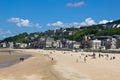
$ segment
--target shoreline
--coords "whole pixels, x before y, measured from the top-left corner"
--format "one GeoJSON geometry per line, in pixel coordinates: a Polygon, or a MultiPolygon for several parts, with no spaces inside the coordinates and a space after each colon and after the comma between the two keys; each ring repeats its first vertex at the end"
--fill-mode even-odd
{"type": "Polygon", "coordinates": [[[17,51],[9,50],[0,50],[0,68],[8,67],[19,63],[21,62],[20,59],[21,58],[23,57],[25,60],[33,56],[31,55],[18,53],[17,51]]]}
{"type": "Polygon", "coordinates": [[[51,61],[51,59],[47,56],[44,55],[40,52],[32,50],[33,51],[29,50],[18,50],[16,51],[22,54],[23,53],[32,55],[32,57],[27,59],[23,62],[18,63],[8,67],[0,68],[0,70],[2,73],[0,75],[0,80],[22,80],[20,79],[25,80],[65,80],[60,74],[53,69],[53,65],[55,64],[55,61],[51,61]]]}

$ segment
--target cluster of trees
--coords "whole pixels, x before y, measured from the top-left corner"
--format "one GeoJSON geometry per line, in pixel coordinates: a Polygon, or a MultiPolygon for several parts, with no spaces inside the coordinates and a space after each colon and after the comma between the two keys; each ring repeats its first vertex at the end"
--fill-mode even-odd
{"type": "Polygon", "coordinates": [[[105,28],[101,25],[95,25],[91,26],[78,28],[73,29],[75,28],[73,28],[69,29],[69,28],[65,30],[70,30],[75,32],[73,35],[69,36],[63,36],[65,35],[61,36],[54,36],[55,39],[58,39],[63,37],[70,40],[81,41],[85,35],[89,35],[93,36],[97,34],[99,32],[103,31],[104,29],[105,28]]]}
{"type": "Polygon", "coordinates": [[[27,37],[28,35],[28,33],[24,32],[26,33],[19,34],[15,36],[6,38],[0,42],[16,42],[27,43],[29,41],[25,40],[26,35],[27,37]]]}
{"type": "Polygon", "coordinates": [[[106,29],[96,33],[95,36],[109,36],[116,35],[120,35],[120,28],[115,28],[111,29],[106,29]]]}

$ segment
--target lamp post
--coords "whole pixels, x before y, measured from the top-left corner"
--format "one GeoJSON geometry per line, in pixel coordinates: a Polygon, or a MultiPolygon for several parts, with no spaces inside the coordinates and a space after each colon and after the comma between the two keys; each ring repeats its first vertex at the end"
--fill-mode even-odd
{"type": "Polygon", "coordinates": [[[64,35],[64,32],[67,31],[62,28],[62,44],[63,46],[61,47],[65,47],[64,35]]]}
{"type": "Polygon", "coordinates": [[[74,42],[73,44],[74,38],[74,27],[73,25],[73,29],[72,36],[73,36],[72,43],[72,48],[74,51],[74,42]]]}

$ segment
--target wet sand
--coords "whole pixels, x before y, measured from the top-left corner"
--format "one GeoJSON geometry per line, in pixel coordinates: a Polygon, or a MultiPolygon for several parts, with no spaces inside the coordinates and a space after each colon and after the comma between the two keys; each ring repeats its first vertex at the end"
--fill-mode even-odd
{"type": "MultiPolygon", "coordinates": [[[[25,50],[16,50],[15,53],[22,54],[20,55],[27,54],[32,55],[32,57],[27,59],[24,61],[17,64],[12,65],[12,66],[1,68],[0,69],[1,74],[0,75],[0,80],[66,80],[60,76],[59,75],[55,70],[54,72],[52,65],[56,64],[55,63],[55,61],[51,61],[51,59],[46,55],[47,56],[43,55],[42,54],[42,53],[34,51],[33,49],[33,51],[25,50]]],[[[11,58],[7,59],[8,60],[11,60],[12,58],[11,58]]],[[[6,59],[5,58],[4,62],[6,60],[6,59]]],[[[14,58],[16,57],[12,57],[14,58]]]]}
{"type": "Polygon", "coordinates": [[[20,62],[20,58],[22,57],[26,59],[27,58],[31,57],[32,55],[27,54],[23,54],[19,53],[14,50],[10,50],[6,49],[8,50],[2,49],[0,49],[0,67],[6,67],[10,66],[14,64],[18,64],[16,63],[20,62]]]}

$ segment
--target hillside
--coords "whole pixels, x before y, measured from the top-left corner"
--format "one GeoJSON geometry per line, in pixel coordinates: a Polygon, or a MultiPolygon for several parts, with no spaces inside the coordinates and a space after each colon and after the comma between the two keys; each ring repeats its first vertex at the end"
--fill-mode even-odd
{"type": "MultiPolygon", "coordinates": [[[[61,35],[63,36],[51,36],[55,39],[58,39],[63,37],[67,39],[73,40],[80,41],[83,39],[83,36],[88,35],[92,36],[90,37],[99,36],[109,36],[116,35],[120,35],[120,20],[117,20],[106,24],[102,24],[90,26],[77,28],[66,28],[67,31],[73,31],[74,33],[74,35],[67,36],[61,35]]],[[[45,35],[45,31],[44,33],[39,33],[41,32],[35,33],[37,32],[29,34],[25,32],[26,33],[19,34],[15,36],[6,38],[3,40],[0,41],[2,42],[6,41],[9,42],[19,42],[26,43],[31,42],[31,39],[27,39],[30,38],[35,37],[36,33],[38,36],[36,37],[48,37],[45,35]]]]}
{"type": "Polygon", "coordinates": [[[21,42],[26,43],[27,41],[25,39],[26,36],[28,36],[28,33],[24,32],[26,33],[19,34],[15,36],[6,38],[0,42],[21,42]]]}

